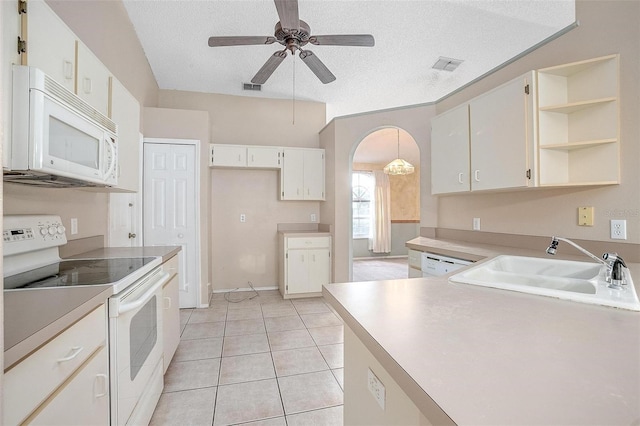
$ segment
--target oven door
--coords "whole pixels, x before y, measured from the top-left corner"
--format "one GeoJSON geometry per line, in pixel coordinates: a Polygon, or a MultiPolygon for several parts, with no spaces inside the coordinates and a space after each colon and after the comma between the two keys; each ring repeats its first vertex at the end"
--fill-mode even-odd
{"type": "Polygon", "coordinates": [[[163,387],[162,376],[162,356],[163,352],[162,331],[162,287],[171,276],[158,268],[120,293],[109,298],[109,323],[111,390],[111,416],[113,425],[125,425],[132,419],[150,419],[163,387]],[[160,373],[158,380],[157,369],[160,373]]]}

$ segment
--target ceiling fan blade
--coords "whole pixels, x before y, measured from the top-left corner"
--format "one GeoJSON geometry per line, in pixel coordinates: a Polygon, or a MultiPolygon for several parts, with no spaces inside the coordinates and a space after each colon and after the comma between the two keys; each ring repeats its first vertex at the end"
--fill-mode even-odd
{"type": "Polygon", "coordinates": [[[281,26],[283,29],[296,30],[300,29],[298,6],[298,0],[274,0],[277,11],[280,21],[281,26]]]}
{"type": "Polygon", "coordinates": [[[374,47],[375,41],[373,36],[369,34],[355,34],[353,35],[323,35],[311,36],[309,39],[309,43],[316,45],[326,45],[349,46],[374,47]]]}
{"type": "Polygon", "coordinates": [[[208,45],[211,47],[231,46],[248,45],[256,45],[271,44],[276,41],[275,37],[259,36],[216,36],[208,38],[208,45]]]}
{"type": "Polygon", "coordinates": [[[262,67],[250,81],[254,84],[264,84],[276,69],[282,62],[286,57],[286,49],[284,50],[275,52],[266,62],[262,67]]]}
{"type": "Polygon", "coordinates": [[[337,79],[336,78],[321,60],[314,54],[311,51],[305,50],[304,51],[300,50],[299,56],[303,61],[320,80],[323,84],[327,84],[337,79]]]}

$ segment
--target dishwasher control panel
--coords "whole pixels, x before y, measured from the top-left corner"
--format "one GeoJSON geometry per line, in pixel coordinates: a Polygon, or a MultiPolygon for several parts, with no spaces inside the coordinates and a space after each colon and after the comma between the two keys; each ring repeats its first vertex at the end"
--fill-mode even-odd
{"type": "Polygon", "coordinates": [[[421,269],[424,277],[428,277],[430,276],[435,277],[444,275],[464,267],[473,263],[474,262],[470,261],[426,252],[421,254],[421,269]]]}

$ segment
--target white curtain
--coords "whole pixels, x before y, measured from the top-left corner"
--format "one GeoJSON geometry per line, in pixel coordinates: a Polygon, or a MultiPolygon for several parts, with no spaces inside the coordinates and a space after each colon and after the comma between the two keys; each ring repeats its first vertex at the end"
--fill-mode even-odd
{"type": "Polygon", "coordinates": [[[390,185],[388,177],[383,171],[373,171],[375,182],[372,213],[372,225],[370,228],[369,245],[369,249],[375,253],[391,253],[391,220],[390,197],[390,185]]]}

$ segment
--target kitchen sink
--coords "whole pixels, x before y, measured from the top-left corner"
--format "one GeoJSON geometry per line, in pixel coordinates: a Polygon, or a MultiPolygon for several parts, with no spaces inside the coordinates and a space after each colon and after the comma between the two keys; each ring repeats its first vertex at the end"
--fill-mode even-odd
{"type": "Polygon", "coordinates": [[[604,264],[540,258],[503,255],[468,269],[450,277],[450,282],[476,285],[564,299],[585,303],[596,304],[640,311],[640,304],[629,271],[626,271],[627,283],[621,290],[615,290],[608,287],[604,277],[604,264]]]}

